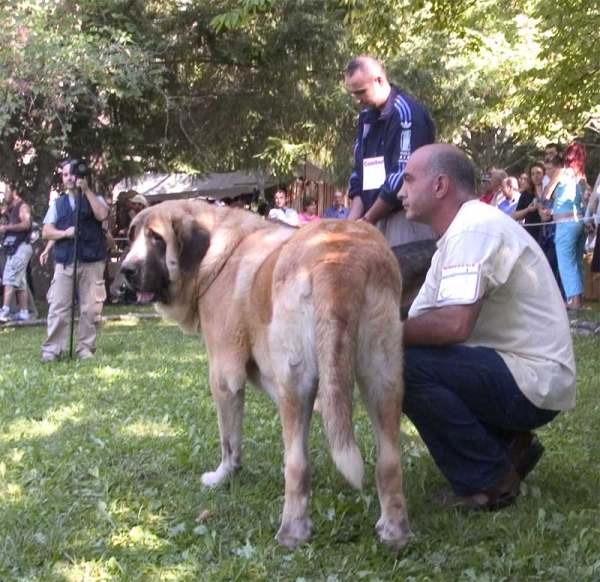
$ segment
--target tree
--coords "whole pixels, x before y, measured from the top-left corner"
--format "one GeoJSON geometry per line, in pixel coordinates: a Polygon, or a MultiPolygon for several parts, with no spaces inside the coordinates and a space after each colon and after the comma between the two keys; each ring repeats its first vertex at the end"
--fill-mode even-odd
{"type": "Polygon", "coordinates": [[[4,72],[0,79],[0,177],[6,180],[19,180],[32,188],[35,201],[44,205],[58,160],[66,153],[77,156],[88,154],[96,169],[101,170],[106,166],[104,134],[111,131],[109,120],[110,112],[117,101],[143,102],[162,72],[141,45],[135,42],[135,31],[124,14],[114,14],[111,0],[93,4],[95,11],[77,2],[57,2],[8,0],[0,8],[0,16],[3,26],[0,30],[0,69],[4,72]],[[118,27],[113,21],[123,20],[118,27]]]}

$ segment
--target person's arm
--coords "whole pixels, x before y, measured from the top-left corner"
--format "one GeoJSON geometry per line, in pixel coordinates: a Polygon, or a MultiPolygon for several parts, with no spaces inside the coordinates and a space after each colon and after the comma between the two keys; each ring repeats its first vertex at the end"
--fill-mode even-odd
{"type": "Polygon", "coordinates": [[[404,346],[443,346],[467,342],[473,330],[481,309],[483,299],[479,299],[475,303],[467,305],[454,305],[438,308],[410,318],[404,323],[403,342],[404,346]]]}
{"type": "Polygon", "coordinates": [[[376,199],[373,205],[369,210],[364,216],[363,219],[371,224],[376,224],[380,220],[384,218],[390,214],[394,207],[386,202],[380,197],[376,199]]]}
{"type": "Polygon", "coordinates": [[[551,199],[554,193],[554,191],[559,183],[564,173],[564,169],[558,169],[556,174],[543,190],[542,199],[547,200],[551,199]]]}
{"type": "Polygon", "coordinates": [[[31,227],[32,220],[31,215],[31,208],[26,204],[21,204],[19,211],[19,222],[14,224],[0,225],[0,234],[4,234],[10,232],[20,232],[29,231],[31,227]]]}
{"type": "Polygon", "coordinates": [[[105,221],[108,217],[110,212],[107,204],[92,191],[88,183],[86,178],[79,178],[76,183],[77,187],[80,187],[82,192],[86,197],[93,213],[95,218],[100,222],[105,221]]]}
{"type": "Polygon", "coordinates": [[[534,211],[538,210],[538,202],[536,198],[528,205],[523,208],[519,202],[516,209],[512,214],[512,218],[517,221],[523,220],[527,215],[534,211]]]}
{"type": "Polygon", "coordinates": [[[46,246],[42,252],[39,257],[39,261],[42,266],[46,264],[48,260],[50,252],[55,244],[55,241],[51,240],[49,240],[46,245],[46,246]]]}
{"type": "Polygon", "coordinates": [[[286,212],[284,214],[284,218],[286,223],[292,226],[299,226],[301,223],[300,219],[298,214],[294,209],[288,208],[286,212]]]}
{"type": "Polygon", "coordinates": [[[364,204],[361,199],[359,194],[352,199],[351,206],[348,217],[348,220],[357,220],[363,217],[364,211],[364,204]]]}
{"type": "Polygon", "coordinates": [[[65,230],[61,230],[57,229],[55,223],[48,223],[43,225],[42,232],[42,239],[50,241],[55,241],[67,238],[74,238],[75,231],[75,227],[73,225],[65,230]]]}
{"type": "Polygon", "coordinates": [[[408,114],[403,109],[390,119],[384,146],[384,156],[386,168],[386,178],[379,191],[377,199],[373,205],[365,215],[365,220],[373,224],[384,218],[395,208],[401,207],[401,203],[398,199],[397,195],[402,185],[402,178],[409,153],[418,147],[416,139],[412,134],[411,130],[404,130],[401,123],[406,120],[408,114]],[[405,152],[401,149],[404,144],[405,152]]]}

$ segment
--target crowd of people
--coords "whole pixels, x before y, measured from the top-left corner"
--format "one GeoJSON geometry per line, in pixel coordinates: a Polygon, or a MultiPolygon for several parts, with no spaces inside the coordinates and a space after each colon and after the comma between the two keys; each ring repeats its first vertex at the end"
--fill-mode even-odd
{"type": "Polygon", "coordinates": [[[600,243],[596,233],[600,217],[598,213],[598,195],[599,179],[593,189],[587,182],[585,168],[587,154],[585,145],[574,141],[563,150],[559,144],[551,143],[546,146],[544,162],[532,162],[519,177],[509,176],[502,169],[490,168],[483,177],[483,191],[479,201],[494,206],[523,225],[526,230],[542,249],[552,269],[569,311],[583,308],[584,272],[584,254],[590,251],[594,253],[591,266],[592,272],[600,272],[600,243]]]}

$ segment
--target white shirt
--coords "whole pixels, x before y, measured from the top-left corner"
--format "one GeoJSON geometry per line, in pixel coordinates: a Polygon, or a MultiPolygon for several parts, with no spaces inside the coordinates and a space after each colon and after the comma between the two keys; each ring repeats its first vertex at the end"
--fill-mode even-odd
{"type": "Polygon", "coordinates": [[[544,190],[550,182],[551,181],[549,176],[545,174],[542,180],[542,190],[544,190]]]}
{"type": "Polygon", "coordinates": [[[440,241],[425,282],[410,310],[409,317],[414,317],[445,305],[467,305],[483,298],[481,311],[466,345],[493,348],[502,357],[520,389],[531,402],[540,408],[552,410],[565,410],[575,406],[576,379],[575,364],[569,322],[561,295],[547,260],[540,248],[526,231],[514,220],[495,209],[474,199],[464,204],[440,241]]]}
{"type": "Polygon", "coordinates": [[[287,208],[274,208],[269,211],[268,218],[278,220],[292,226],[298,226],[300,222],[298,215],[295,210],[285,207],[287,208]]]}

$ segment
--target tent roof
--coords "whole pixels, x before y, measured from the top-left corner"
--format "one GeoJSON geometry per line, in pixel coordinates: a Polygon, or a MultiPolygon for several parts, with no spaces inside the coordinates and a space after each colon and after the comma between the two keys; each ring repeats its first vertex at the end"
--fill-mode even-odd
{"type": "Polygon", "coordinates": [[[151,201],[161,201],[171,199],[203,197],[205,198],[218,199],[252,193],[254,188],[260,190],[276,184],[270,177],[261,176],[243,172],[215,173],[199,176],[195,176],[184,174],[160,174],[148,172],[141,176],[134,178],[128,178],[115,185],[114,192],[118,193],[132,189],[145,196],[151,201]]]}

